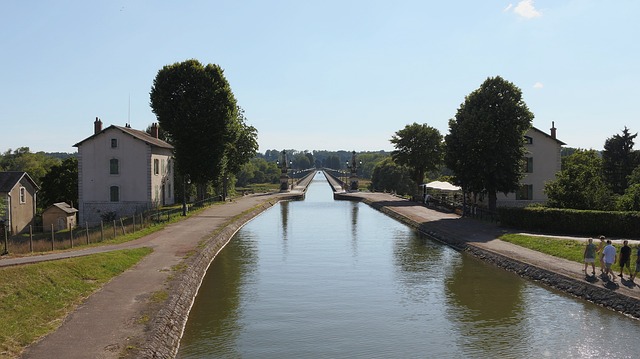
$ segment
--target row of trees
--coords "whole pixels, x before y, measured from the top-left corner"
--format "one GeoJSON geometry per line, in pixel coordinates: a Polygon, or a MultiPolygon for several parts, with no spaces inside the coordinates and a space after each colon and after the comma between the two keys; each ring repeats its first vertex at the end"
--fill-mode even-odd
{"type": "Polygon", "coordinates": [[[638,134],[631,134],[626,126],[621,133],[606,139],[603,153],[592,150],[578,150],[563,158],[562,171],[557,175],[556,179],[545,186],[545,191],[549,198],[548,206],[563,208],[632,211],[640,211],[640,151],[633,149],[635,139],[638,134]]]}
{"type": "Polygon", "coordinates": [[[75,205],[78,200],[77,179],[78,175],[77,168],[77,160],[74,155],[63,153],[48,153],[42,152],[32,153],[28,147],[20,147],[14,151],[10,149],[0,155],[0,171],[22,171],[27,172],[40,188],[38,195],[37,205],[39,209],[44,209],[57,202],[71,202],[75,205]]]}
{"type": "MultiPolygon", "coordinates": [[[[486,80],[479,88],[468,95],[458,109],[454,119],[449,120],[449,133],[443,137],[438,130],[425,124],[413,123],[396,132],[390,141],[395,147],[391,159],[379,164],[374,171],[372,185],[375,190],[391,190],[407,194],[415,194],[417,187],[425,178],[425,173],[431,172],[431,176],[454,175],[448,178],[469,193],[487,195],[489,209],[495,209],[498,192],[508,193],[518,190],[521,180],[525,150],[523,136],[530,127],[533,116],[522,99],[521,89],[498,76],[486,80]]],[[[546,184],[545,191],[549,198],[548,206],[563,208],[611,210],[640,210],[640,152],[633,149],[636,134],[632,134],[626,126],[621,133],[606,139],[602,153],[593,150],[567,149],[563,150],[562,170],[552,182],[546,184]]]]}
{"type": "MultiPolygon", "coordinates": [[[[396,165],[405,166],[409,171],[413,189],[424,180],[425,173],[437,171],[444,164],[453,174],[452,181],[468,192],[487,195],[490,209],[495,209],[498,192],[509,193],[518,189],[521,176],[522,162],[525,152],[523,137],[526,131],[530,128],[533,116],[522,99],[521,90],[511,83],[499,77],[488,78],[479,88],[468,95],[458,109],[454,119],[449,120],[449,133],[444,138],[437,129],[427,125],[414,123],[397,132],[390,140],[396,149],[392,152],[392,160],[396,165]]],[[[392,175],[398,180],[402,179],[402,169],[394,169],[390,162],[384,162],[378,170],[376,174],[392,175]]],[[[375,175],[371,182],[376,187],[380,179],[375,175]]]]}

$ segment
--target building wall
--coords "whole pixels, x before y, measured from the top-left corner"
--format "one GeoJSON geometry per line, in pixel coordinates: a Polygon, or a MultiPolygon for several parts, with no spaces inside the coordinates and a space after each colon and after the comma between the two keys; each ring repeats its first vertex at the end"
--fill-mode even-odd
{"type": "Polygon", "coordinates": [[[9,202],[7,205],[10,211],[9,216],[11,232],[15,234],[23,233],[28,231],[29,225],[33,225],[34,223],[36,203],[36,190],[31,183],[26,177],[23,177],[12,189],[9,195],[9,202]],[[20,189],[21,187],[25,189],[25,196],[24,201],[21,201],[20,196],[20,189]]]}
{"type": "MultiPolygon", "coordinates": [[[[107,214],[113,214],[117,217],[126,217],[162,204],[162,199],[155,192],[155,187],[160,186],[164,183],[173,190],[173,173],[159,173],[153,176],[153,160],[158,159],[160,163],[171,161],[171,150],[154,147],[116,128],[109,128],[98,135],[83,142],[78,148],[79,170],[79,221],[83,223],[96,224],[107,214]],[[119,187],[119,202],[111,202],[111,186],[119,187]],[[111,174],[111,159],[116,159],[118,163],[118,174],[111,174]],[[116,141],[117,146],[112,148],[112,141],[116,141]]],[[[165,195],[172,199],[173,193],[165,195]]],[[[172,201],[165,201],[166,204],[172,204],[172,201]]]]}
{"type": "Polygon", "coordinates": [[[556,173],[561,170],[561,144],[556,140],[532,128],[525,135],[532,138],[532,143],[525,145],[527,152],[526,157],[532,157],[533,161],[532,166],[534,170],[530,173],[526,173],[520,184],[532,186],[532,198],[528,200],[517,199],[516,193],[510,193],[506,196],[502,193],[497,194],[497,206],[525,206],[532,203],[542,203],[546,202],[548,198],[544,192],[544,187],[546,183],[555,179],[556,173]]]}
{"type": "Polygon", "coordinates": [[[70,214],[56,207],[51,207],[42,213],[43,227],[45,232],[50,230],[52,223],[55,231],[66,229],[70,227],[72,228],[76,227],[76,214],[70,214]]]}

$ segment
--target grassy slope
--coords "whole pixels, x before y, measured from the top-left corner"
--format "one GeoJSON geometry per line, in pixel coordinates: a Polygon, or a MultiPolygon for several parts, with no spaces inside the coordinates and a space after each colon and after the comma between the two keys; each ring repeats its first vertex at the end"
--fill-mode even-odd
{"type": "Polygon", "coordinates": [[[124,250],[56,261],[4,268],[0,269],[0,357],[13,357],[19,354],[25,347],[44,335],[51,332],[60,325],[64,317],[88,296],[107,282],[135,264],[152,251],[149,247],[129,250],[124,250]]]}

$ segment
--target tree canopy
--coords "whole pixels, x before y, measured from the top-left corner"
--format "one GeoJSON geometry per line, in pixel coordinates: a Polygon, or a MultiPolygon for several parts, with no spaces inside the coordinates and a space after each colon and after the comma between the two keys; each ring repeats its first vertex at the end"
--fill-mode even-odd
{"type": "Polygon", "coordinates": [[[443,138],[438,130],[426,124],[413,123],[398,131],[392,137],[390,141],[396,149],[392,153],[392,157],[395,163],[409,167],[412,171],[411,179],[418,185],[422,183],[426,172],[437,170],[442,163],[443,157],[443,138]]]}
{"type": "Polygon", "coordinates": [[[220,66],[214,64],[202,65],[199,61],[192,59],[162,67],[154,80],[150,95],[150,105],[157,118],[162,129],[166,131],[174,147],[177,167],[182,174],[188,174],[193,182],[202,184],[217,180],[227,169],[227,165],[234,167],[241,155],[229,157],[230,141],[238,140],[242,125],[238,124],[238,112],[235,98],[220,66]]]}
{"type": "Polygon", "coordinates": [[[626,125],[621,134],[617,134],[605,140],[604,150],[602,154],[603,162],[603,173],[605,181],[608,183],[612,191],[617,194],[623,194],[628,186],[628,177],[632,172],[640,163],[640,157],[639,152],[633,150],[634,140],[637,136],[637,133],[631,134],[626,125]]]}
{"type": "Polygon", "coordinates": [[[76,157],[66,158],[60,165],[53,166],[50,170],[42,179],[41,190],[38,197],[41,207],[45,208],[57,202],[65,202],[76,206],[78,202],[78,162],[76,157]]]}
{"type": "Polygon", "coordinates": [[[594,150],[578,150],[571,155],[563,159],[563,168],[556,176],[555,180],[545,185],[545,192],[548,197],[547,205],[551,207],[592,210],[607,210],[614,209],[614,204],[613,195],[607,186],[602,175],[602,160],[598,153],[594,150]]]}
{"type": "Polygon", "coordinates": [[[391,157],[387,157],[375,166],[372,175],[370,189],[376,191],[394,192],[401,195],[413,194],[417,185],[411,178],[411,169],[406,166],[396,164],[391,157]]]}
{"type": "Polygon", "coordinates": [[[525,154],[524,135],[529,128],[534,117],[523,100],[521,90],[512,83],[498,76],[486,80],[479,88],[468,95],[458,109],[454,119],[449,120],[449,134],[445,136],[445,163],[454,173],[454,182],[468,192],[488,194],[490,209],[494,210],[496,206],[497,192],[509,193],[517,190],[522,176],[522,161],[525,154]]]}

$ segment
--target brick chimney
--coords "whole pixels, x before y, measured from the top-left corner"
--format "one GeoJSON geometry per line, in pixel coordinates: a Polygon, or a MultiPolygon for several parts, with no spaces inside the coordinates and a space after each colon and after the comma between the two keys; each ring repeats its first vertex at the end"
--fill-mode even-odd
{"type": "Polygon", "coordinates": [[[159,136],[159,129],[157,123],[152,123],[151,128],[151,136],[157,139],[159,136]]]}
{"type": "Polygon", "coordinates": [[[556,129],[554,123],[554,121],[552,121],[552,126],[550,130],[550,134],[553,139],[556,139],[556,129]]]}
{"type": "Polygon", "coordinates": [[[94,134],[96,134],[102,131],[102,122],[97,116],[96,119],[94,122],[94,134]]]}

